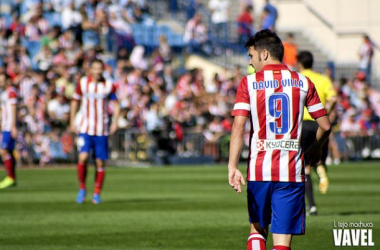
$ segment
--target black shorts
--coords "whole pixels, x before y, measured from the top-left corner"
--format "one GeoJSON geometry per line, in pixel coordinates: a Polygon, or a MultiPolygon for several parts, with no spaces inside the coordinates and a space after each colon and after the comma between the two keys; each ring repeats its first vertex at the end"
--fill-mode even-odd
{"type": "MultiPolygon", "coordinates": [[[[303,146],[306,151],[315,141],[316,139],[316,134],[319,126],[318,126],[317,122],[313,121],[303,121],[302,134],[302,135],[303,146]]],[[[323,165],[325,165],[325,162],[328,155],[328,141],[323,145],[321,159],[323,165]]]]}

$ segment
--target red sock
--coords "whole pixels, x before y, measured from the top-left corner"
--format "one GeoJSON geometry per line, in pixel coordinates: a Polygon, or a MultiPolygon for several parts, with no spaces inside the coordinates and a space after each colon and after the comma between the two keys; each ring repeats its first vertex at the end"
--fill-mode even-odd
{"type": "Polygon", "coordinates": [[[273,246],[273,250],[291,250],[291,248],[286,246],[276,245],[277,246],[273,246]]]}
{"type": "Polygon", "coordinates": [[[9,155],[4,158],[6,159],[3,159],[4,166],[8,177],[15,179],[15,161],[13,160],[11,155],[9,155]]]}
{"type": "Polygon", "coordinates": [[[87,168],[86,164],[80,163],[78,163],[77,166],[77,172],[80,188],[81,189],[86,189],[86,180],[87,172],[87,168]]]}
{"type": "Polygon", "coordinates": [[[104,168],[97,168],[96,171],[95,188],[94,193],[96,194],[100,194],[104,181],[105,176],[105,172],[104,168]]]}
{"type": "Polygon", "coordinates": [[[247,243],[247,250],[266,250],[266,240],[261,234],[257,233],[253,233],[249,235],[247,243]]]}

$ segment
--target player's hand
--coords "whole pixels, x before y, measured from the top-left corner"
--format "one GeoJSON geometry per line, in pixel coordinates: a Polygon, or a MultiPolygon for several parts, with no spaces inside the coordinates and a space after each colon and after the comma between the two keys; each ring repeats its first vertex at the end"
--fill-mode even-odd
{"type": "Polygon", "coordinates": [[[246,185],[244,178],[244,177],[241,172],[237,169],[233,169],[235,170],[229,170],[228,177],[230,186],[238,193],[241,193],[241,185],[246,185]]]}
{"type": "Polygon", "coordinates": [[[113,122],[110,127],[110,135],[111,135],[115,134],[118,129],[118,126],[116,122],[113,122]]]}
{"type": "Polygon", "coordinates": [[[78,132],[77,129],[76,125],[73,123],[71,124],[70,125],[70,131],[73,133],[77,133],[78,132]]]}
{"type": "Polygon", "coordinates": [[[11,130],[11,135],[13,139],[16,139],[18,135],[18,131],[16,127],[12,127],[11,130]]]}

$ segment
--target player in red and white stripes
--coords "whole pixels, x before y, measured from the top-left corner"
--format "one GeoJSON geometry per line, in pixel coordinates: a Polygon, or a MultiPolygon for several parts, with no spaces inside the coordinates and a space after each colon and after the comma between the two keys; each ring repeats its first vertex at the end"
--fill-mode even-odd
{"type": "Polygon", "coordinates": [[[79,134],[77,140],[79,155],[77,168],[80,187],[77,197],[77,203],[83,203],[86,195],[86,185],[87,161],[91,152],[92,152],[95,158],[96,166],[95,188],[92,200],[93,203],[97,204],[101,202],[100,195],[105,176],[105,162],[108,158],[108,135],[113,134],[117,131],[117,121],[120,111],[118,102],[115,94],[116,88],[112,81],[106,80],[102,76],[104,69],[104,65],[102,61],[98,60],[94,60],[90,66],[90,74],[81,78],[76,88],[71,105],[71,111],[70,115],[71,123],[71,129],[79,134]],[[113,115],[110,127],[109,124],[108,104],[110,101],[113,106],[113,115]],[[79,114],[77,111],[80,104],[79,114]]]}
{"type": "Polygon", "coordinates": [[[301,235],[305,233],[305,205],[304,196],[305,190],[304,155],[308,161],[314,162],[318,161],[323,143],[327,140],[331,127],[325,110],[319,98],[313,83],[309,79],[294,71],[290,71],[282,62],[284,49],[280,38],[273,32],[269,30],[262,30],[249,39],[245,47],[249,49],[250,63],[255,69],[257,73],[243,77],[237,91],[236,103],[232,112],[234,119],[230,145],[230,155],[228,167],[229,184],[239,193],[241,192],[241,184],[246,185],[243,176],[238,169],[239,156],[242,145],[245,123],[249,119],[251,123],[250,151],[247,174],[248,186],[248,207],[251,226],[251,234],[248,239],[247,249],[266,249],[265,245],[268,232],[268,227],[271,223],[274,249],[281,250],[290,250],[292,235],[301,235]],[[302,147],[301,135],[304,106],[306,106],[309,112],[319,125],[315,143],[307,150],[302,147]]]}
{"type": "Polygon", "coordinates": [[[0,73],[1,105],[1,124],[2,138],[0,148],[0,153],[7,175],[4,180],[0,184],[0,189],[11,187],[16,185],[16,179],[15,170],[16,162],[13,153],[14,148],[18,133],[16,125],[17,113],[17,108],[18,98],[17,89],[11,85],[10,80],[5,73],[0,73]]]}

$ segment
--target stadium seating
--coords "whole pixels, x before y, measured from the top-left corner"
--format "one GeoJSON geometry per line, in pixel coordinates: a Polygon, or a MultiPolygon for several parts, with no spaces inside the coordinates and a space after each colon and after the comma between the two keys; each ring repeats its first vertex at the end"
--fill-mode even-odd
{"type": "Polygon", "coordinates": [[[43,14],[43,17],[48,21],[50,25],[54,27],[54,26],[58,26],[58,27],[62,28],[61,14],[56,12],[47,12],[43,14]]]}
{"type": "Polygon", "coordinates": [[[150,51],[158,46],[159,37],[162,35],[165,35],[169,44],[173,47],[182,49],[186,45],[181,34],[178,34],[172,31],[171,28],[165,25],[154,25],[150,26],[142,24],[133,24],[132,26],[134,42],[138,45],[142,45],[146,47],[147,51],[150,51]]]}

